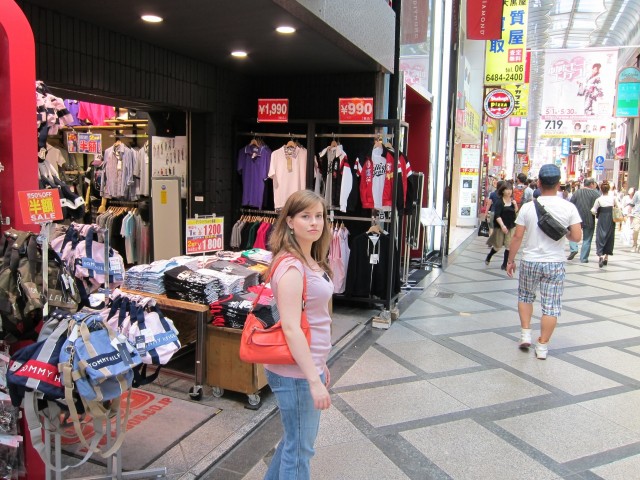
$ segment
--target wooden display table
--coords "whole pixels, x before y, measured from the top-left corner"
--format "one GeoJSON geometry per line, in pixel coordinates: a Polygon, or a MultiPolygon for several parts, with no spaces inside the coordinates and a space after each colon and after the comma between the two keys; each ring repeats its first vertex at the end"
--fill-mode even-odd
{"type": "Polygon", "coordinates": [[[179,338],[182,345],[195,341],[196,356],[195,369],[195,381],[194,386],[190,388],[189,393],[190,397],[196,400],[201,400],[203,393],[203,387],[205,380],[206,344],[205,344],[207,324],[209,322],[210,314],[209,306],[201,304],[172,299],[165,296],[146,292],[124,289],[123,287],[122,291],[128,294],[149,297],[155,299],[157,304],[163,311],[166,310],[187,314],[188,317],[195,318],[195,326],[192,322],[179,322],[177,319],[170,316],[179,332],[179,338]]]}
{"type": "Polygon", "coordinates": [[[263,365],[246,363],[240,360],[239,352],[242,329],[237,329],[207,325],[207,361],[206,376],[207,384],[212,386],[213,395],[219,397],[223,395],[225,389],[246,394],[250,405],[254,406],[259,405],[261,400],[259,394],[260,389],[267,385],[267,381],[263,365]]]}

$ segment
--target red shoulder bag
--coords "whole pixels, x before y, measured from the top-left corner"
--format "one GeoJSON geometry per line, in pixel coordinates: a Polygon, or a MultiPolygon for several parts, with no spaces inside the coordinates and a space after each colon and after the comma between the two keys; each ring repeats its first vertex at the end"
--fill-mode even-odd
{"type": "MultiPolygon", "coordinates": [[[[248,363],[271,364],[292,364],[296,363],[291,353],[282,328],[281,319],[272,326],[266,329],[264,323],[254,315],[253,311],[265,287],[263,284],[262,289],[254,301],[252,308],[248,315],[242,331],[239,354],[241,360],[248,363]]],[[[301,314],[300,325],[309,345],[311,340],[311,333],[305,310],[305,306],[307,295],[306,291],[307,285],[306,274],[303,275],[302,310],[301,314]]],[[[269,277],[265,280],[265,284],[269,282],[272,274],[284,257],[283,255],[272,268],[269,277]]]]}

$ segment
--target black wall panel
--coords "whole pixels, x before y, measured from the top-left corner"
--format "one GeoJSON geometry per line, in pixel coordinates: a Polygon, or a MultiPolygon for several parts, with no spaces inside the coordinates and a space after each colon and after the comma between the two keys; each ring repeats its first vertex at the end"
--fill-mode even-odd
{"type": "MultiPolygon", "coordinates": [[[[263,77],[248,77],[207,64],[80,20],[62,15],[21,0],[17,0],[33,28],[36,45],[36,76],[51,86],[78,92],[78,98],[115,105],[131,103],[146,105],[146,110],[159,112],[182,111],[191,113],[191,201],[192,213],[205,214],[215,213],[226,218],[225,239],[229,239],[230,230],[238,216],[241,184],[235,168],[237,151],[250,140],[235,133],[240,124],[247,126],[246,119],[256,118],[258,98],[290,98],[290,119],[338,119],[338,97],[375,96],[375,74],[308,75],[263,77]],[[193,202],[193,195],[204,195],[205,202],[193,202]],[[82,94],[97,95],[96,99],[82,98],[82,94]]],[[[287,126],[252,125],[248,127],[255,131],[271,131],[274,127],[286,132],[287,126]]]]}

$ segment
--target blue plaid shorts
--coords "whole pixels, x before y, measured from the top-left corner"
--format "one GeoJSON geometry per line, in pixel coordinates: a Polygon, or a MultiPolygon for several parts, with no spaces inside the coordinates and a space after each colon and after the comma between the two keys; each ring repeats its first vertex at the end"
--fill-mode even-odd
{"type": "Polygon", "coordinates": [[[522,261],[519,274],[518,301],[525,303],[533,303],[536,297],[536,290],[540,285],[540,292],[542,312],[545,315],[557,317],[561,314],[561,298],[564,288],[563,283],[565,276],[565,271],[564,262],[540,262],[522,261]]]}

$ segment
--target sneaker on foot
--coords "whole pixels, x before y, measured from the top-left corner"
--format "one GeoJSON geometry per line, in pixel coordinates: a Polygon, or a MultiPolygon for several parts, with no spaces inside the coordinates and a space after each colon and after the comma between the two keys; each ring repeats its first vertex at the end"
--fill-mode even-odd
{"type": "Polygon", "coordinates": [[[528,349],[531,345],[531,329],[521,329],[521,333],[519,345],[519,348],[523,350],[528,350],[528,349]]]}
{"type": "Polygon", "coordinates": [[[538,343],[535,346],[535,352],[537,359],[544,360],[547,358],[548,350],[548,344],[538,343]]]}

